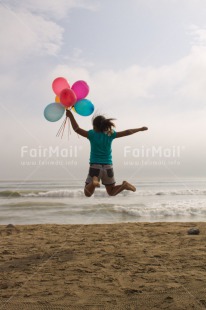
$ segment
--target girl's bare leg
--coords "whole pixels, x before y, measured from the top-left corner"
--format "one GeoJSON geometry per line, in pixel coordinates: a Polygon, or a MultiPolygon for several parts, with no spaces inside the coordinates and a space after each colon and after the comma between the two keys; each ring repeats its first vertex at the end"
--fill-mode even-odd
{"type": "Polygon", "coordinates": [[[93,195],[94,192],[96,187],[100,187],[100,184],[98,180],[98,177],[94,176],[92,182],[85,185],[85,189],[84,190],[85,196],[89,197],[93,195]]]}
{"type": "Polygon", "coordinates": [[[109,185],[105,186],[108,194],[111,196],[114,196],[118,194],[124,190],[129,190],[135,192],[136,190],[136,188],[131,184],[126,181],[122,181],[124,182],[120,185],[109,185]]]}

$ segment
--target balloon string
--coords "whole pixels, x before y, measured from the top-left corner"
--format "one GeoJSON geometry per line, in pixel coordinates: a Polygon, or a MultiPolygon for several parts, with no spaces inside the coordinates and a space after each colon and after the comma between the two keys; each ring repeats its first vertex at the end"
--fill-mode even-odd
{"type": "Polygon", "coordinates": [[[60,127],[58,131],[57,136],[60,136],[61,133],[64,125],[65,120],[64,120],[60,127]]]}
{"type": "Polygon", "coordinates": [[[57,137],[61,135],[61,132],[63,136],[62,130],[64,133],[64,129],[67,121],[67,117],[66,117],[60,127],[56,135],[57,137]]]}
{"type": "MultiPolygon", "coordinates": [[[[66,125],[67,121],[68,118],[68,138],[69,140],[69,136],[71,133],[71,126],[70,121],[68,117],[66,117],[60,127],[56,135],[58,138],[61,134],[61,139],[63,136],[66,125]]],[[[79,139],[79,136],[78,137],[79,139]]]]}
{"type": "Polygon", "coordinates": [[[64,125],[65,120],[64,120],[59,129],[56,135],[58,137],[60,134],[64,125]]]}
{"type": "Polygon", "coordinates": [[[64,132],[67,120],[67,116],[64,122],[62,133],[61,138],[62,139],[64,132]]]}
{"type": "Polygon", "coordinates": [[[68,121],[68,139],[69,141],[69,137],[71,133],[70,122],[69,118],[68,121]]]}

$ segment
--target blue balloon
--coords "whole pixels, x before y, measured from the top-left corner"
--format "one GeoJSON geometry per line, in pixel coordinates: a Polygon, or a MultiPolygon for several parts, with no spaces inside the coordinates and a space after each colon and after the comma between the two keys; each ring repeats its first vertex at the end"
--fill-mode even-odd
{"type": "Polygon", "coordinates": [[[46,119],[47,120],[51,122],[55,122],[59,120],[64,115],[65,111],[65,107],[59,103],[49,103],[51,104],[47,105],[44,111],[44,116],[46,119]]]}
{"type": "Polygon", "coordinates": [[[75,110],[79,115],[84,116],[88,116],[92,114],[94,110],[94,106],[90,100],[86,99],[82,99],[82,100],[77,101],[74,106],[75,110]]]}

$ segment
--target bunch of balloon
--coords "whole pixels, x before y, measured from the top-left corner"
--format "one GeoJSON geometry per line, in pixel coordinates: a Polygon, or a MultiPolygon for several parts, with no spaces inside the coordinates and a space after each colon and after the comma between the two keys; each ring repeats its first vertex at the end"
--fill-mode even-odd
{"type": "MultiPolygon", "coordinates": [[[[92,114],[94,110],[94,106],[92,102],[86,98],[89,92],[89,86],[85,81],[81,80],[75,82],[71,87],[66,79],[62,77],[59,77],[54,80],[52,84],[52,88],[56,96],[55,98],[55,102],[51,103],[47,105],[44,111],[44,116],[47,120],[51,122],[55,122],[61,119],[67,109],[71,109],[77,113],[82,116],[88,116],[92,114]]],[[[57,136],[63,136],[64,131],[68,118],[66,117],[58,131],[57,136]]]]}

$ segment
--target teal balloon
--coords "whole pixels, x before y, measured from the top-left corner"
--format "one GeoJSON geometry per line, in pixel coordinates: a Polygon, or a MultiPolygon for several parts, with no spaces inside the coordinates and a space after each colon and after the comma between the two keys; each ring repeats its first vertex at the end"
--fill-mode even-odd
{"type": "Polygon", "coordinates": [[[65,112],[65,107],[59,103],[49,103],[51,104],[47,105],[44,111],[44,115],[45,119],[51,122],[55,122],[61,119],[65,112]]]}
{"type": "Polygon", "coordinates": [[[77,101],[74,106],[75,110],[79,115],[84,116],[88,116],[92,114],[94,110],[94,106],[90,100],[86,99],[82,99],[82,100],[77,101]]]}

